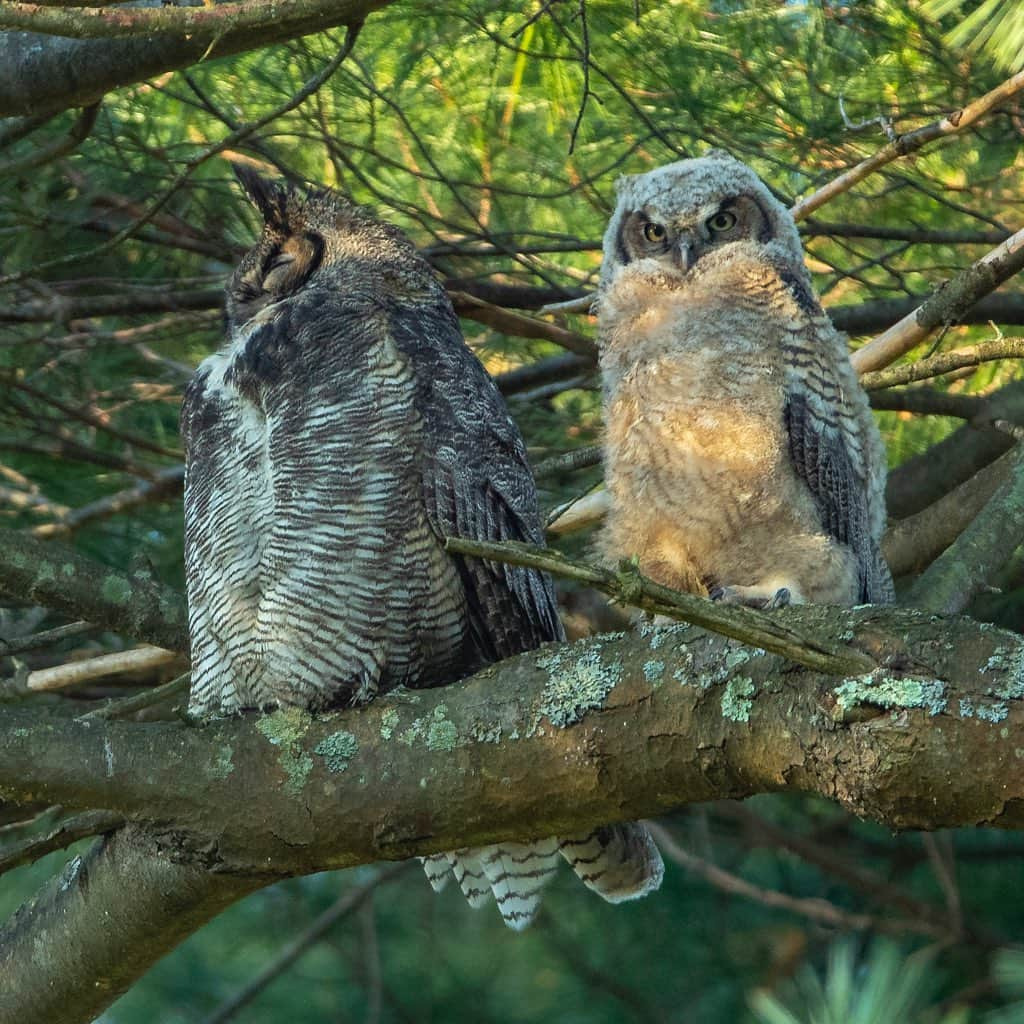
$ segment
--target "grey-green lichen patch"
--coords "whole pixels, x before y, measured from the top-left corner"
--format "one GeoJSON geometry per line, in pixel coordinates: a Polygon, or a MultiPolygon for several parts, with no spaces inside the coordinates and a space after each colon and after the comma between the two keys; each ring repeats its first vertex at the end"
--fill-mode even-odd
{"type": "Polygon", "coordinates": [[[108,603],[120,605],[128,603],[132,595],[132,589],[128,580],[121,576],[112,574],[105,577],[101,585],[101,597],[108,603]]]}
{"type": "Polygon", "coordinates": [[[757,687],[751,677],[735,676],[727,684],[721,698],[722,714],[728,719],[739,722],[748,722],[754,698],[757,692],[757,687]]]}
{"type": "Polygon", "coordinates": [[[1009,713],[1007,704],[1002,701],[986,701],[980,698],[978,703],[970,699],[964,698],[959,701],[959,710],[961,718],[970,718],[974,717],[995,724],[1005,719],[1009,713]]]}
{"type": "MultiPolygon", "coordinates": [[[[715,650],[708,665],[703,671],[691,671],[685,681],[690,682],[704,690],[711,689],[729,681],[735,669],[745,664],[763,652],[758,649],[748,647],[738,641],[728,640],[729,646],[723,657],[715,650]]],[[[712,635],[705,638],[708,643],[716,648],[721,641],[712,635]]]]}
{"type": "Polygon", "coordinates": [[[1024,699],[1024,645],[1017,647],[1011,655],[1005,648],[998,647],[993,657],[989,659],[986,668],[997,667],[1003,671],[1004,675],[1002,682],[993,687],[989,692],[994,696],[1007,700],[1017,700],[1024,699]],[[997,666],[992,665],[998,658],[999,662],[997,666]]]}
{"type": "Polygon", "coordinates": [[[216,759],[210,770],[210,775],[215,778],[222,780],[230,776],[234,769],[233,760],[233,749],[230,745],[226,745],[218,751],[216,759]]]}
{"type": "Polygon", "coordinates": [[[439,704],[435,709],[427,724],[426,735],[426,747],[432,751],[452,751],[457,744],[458,734],[455,725],[446,718],[447,707],[443,704],[439,704]]]}
{"type": "Polygon", "coordinates": [[[975,713],[976,717],[994,724],[1004,720],[1009,715],[1008,706],[1003,702],[995,702],[983,705],[976,708],[975,713]]]}
{"type": "Polygon", "coordinates": [[[399,716],[396,710],[389,708],[382,715],[380,727],[380,737],[385,740],[390,740],[399,721],[399,716]]]}
{"type": "Polygon", "coordinates": [[[57,577],[55,566],[49,562],[41,562],[38,567],[35,580],[37,584],[55,581],[57,577]]]}
{"type": "Polygon", "coordinates": [[[61,568],[62,575],[66,578],[70,578],[75,575],[76,571],[74,564],[70,563],[64,563],[61,568]]]}
{"type": "Polygon", "coordinates": [[[660,685],[665,668],[665,663],[659,660],[652,659],[644,663],[643,668],[643,673],[646,681],[655,686],[660,685]]]}
{"type": "Polygon", "coordinates": [[[314,753],[324,757],[329,771],[336,773],[344,772],[359,749],[358,741],[353,734],[344,730],[340,730],[324,738],[314,749],[314,753]]]}
{"type": "Polygon", "coordinates": [[[548,680],[543,689],[538,709],[540,716],[547,717],[552,724],[562,728],[580,721],[587,711],[602,707],[607,696],[622,677],[622,664],[614,660],[608,664],[604,663],[599,647],[591,645],[580,651],[578,644],[557,649],[551,654],[537,660],[537,666],[548,670],[548,680]]]}
{"type": "Polygon", "coordinates": [[[302,790],[314,765],[312,758],[297,745],[313,720],[309,713],[300,708],[287,708],[259,718],[257,729],[275,746],[279,748],[279,764],[286,777],[285,789],[296,796],[302,790]]]}
{"type": "MultiPolygon", "coordinates": [[[[470,728],[470,736],[475,742],[494,743],[499,743],[502,738],[503,732],[501,724],[497,722],[476,722],[470,728]]],[[[512,738],[518,738],[518,734],[509,737],[512,738]]]]}
{"type": "Polygon", "coordinates": [[[945,684],[939,680],[914,677],[893,677],[878,671],[850,679],[837,686],[834,692],[836,699],[836,717],[841,719],[845,713],[857,707],[868,705],[893,710],[921,708],[933,716],[945,711],[948,703],[945,693],[945,684]]]}
{"type": "Polygon", "coordinates": [[[452,751],[458,744],[458,734],[456,726],[447,717],[447,706],[442,702],[436,706],[430,715],[415,719],[409,727],[400,734],[399,741],[411,747],[421,739],[430,751],[452,751]]]}

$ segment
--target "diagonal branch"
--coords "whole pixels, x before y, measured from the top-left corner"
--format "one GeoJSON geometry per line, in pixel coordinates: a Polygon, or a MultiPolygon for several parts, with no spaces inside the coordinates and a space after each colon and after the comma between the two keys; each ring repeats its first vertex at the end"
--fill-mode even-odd
{"type": "Polygon", "coordinates": [[[1024,229],[1021,229],[999,246],[957,274],[914,311],[852,354],[851,361],[858,373],[882,369],[925,339],[935,328],[955,323],[977,301],[1024,268],[1024,229]]]}
{"type": "Polygon", "coordinates": [[[777,617],[747,607],[714,603],[704,598],[666,587],[644,576],[626,560],[621,563],[618,572],[571,560],[552,550],[515,542],[495,543],[447,536],[445,542],[446,550],[499,562],[535,568],[592,586],[622,603],[634,605],[650,613],[688,622],[780,655],[807,667],[836,675],[869,672],[878,667],[873,659],[861,651],[819,638],[782,624],[777,617]]]}
{"type": "Polygon", "coordinates": [[[936,122],[897,137],[869,158],[858,164],[791,208],[794,219],[801,220],[889,163],[917,151],[930,142],[953,135],[975,123],[1002,103],[1024,90],[1024,72],[1019,72],[988,93],[936,122]]]}
{"type": "Polygon", "coordinates": [[[126,574],[109,568],[63,545],[43,542],[18,531],[0,528],[0,594],[43,606],[70,617],[86,619],[98,627],[106,628],[132,638],[177,651],[188,651],[185,602],[178,593],[155,582],[145,573],[126,574]]]}

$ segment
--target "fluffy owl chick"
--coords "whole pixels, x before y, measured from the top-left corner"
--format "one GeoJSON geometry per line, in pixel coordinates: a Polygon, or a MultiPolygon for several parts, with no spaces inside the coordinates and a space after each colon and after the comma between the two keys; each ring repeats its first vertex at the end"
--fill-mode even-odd
{"type": "MultiPolygon", "coordinates": [[[[243,168],[237,174],[266,222],[258,242],[242,259],[227,288],[228,337],[224,349],[202,362],[184,397],[181,424],[186,453],[185,550],[192,661],[190,711],[199,718],[284,705],[312,709],[361,703],[398,686],[423,687],[447,683],[490,663],[563,637],[551,582],[543,573],[446,554],[444,536],[543,543],[535,489],[521,438],[490,378],[466,346],[446,292],[403,234],[327,191],[303,195],[267,182],[243,168]]],[[[427,874],[437,888],[454,872],[471,902],[495,897],[507,924],[522,928],[535,912],[541,887],[564,856],[587,884],[611,900],[643,894],[661,880],[661,860],[645,828],[618,824],[576,837],[533,844],[509,843],[427,859],[427,874]]]]}
{"type": "Polygon", "coordinates": [[[607,558],[638,556],[642,570],[666,586],[752,604],[771,605],[805,601],[842,605],[893,600],[892,580],[878,546],[884,526],[885,453],[865,395],[850,364],[845,340],[834,328],[814,294],[794,220],[750,168],[725,153],[702,156],[619,181],[616,207],[605,234],[598,310],[606,428],[606,474],[612,505],[600,543],[607,558]]]}

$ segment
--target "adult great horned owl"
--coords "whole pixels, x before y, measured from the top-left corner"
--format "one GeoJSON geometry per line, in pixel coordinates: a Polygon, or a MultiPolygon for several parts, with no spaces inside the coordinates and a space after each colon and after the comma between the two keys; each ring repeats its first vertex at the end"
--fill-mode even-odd
{"type": "Polygon", "coordinates": [[[619,181],[617,205],[606,232],[598,308],[601,364],[605,394],[606,472],[612,507],[600,542],[607,557],[638,556],[642,570],[668,586],[752,604],[890,602],[893,582],[878,547],[884,524],[885,454],[864,393],[849,362],[847,346],[815,298],[794,220],[748,166],[718,151],[619,181]]]}
{"type": "MultiPolygon", "coordinates": [[[[237,174],[266,221],[260,239],[241,261],[227,288],[228,344],[201,364],[184,397],[181,422],[186,453],[185,550],[192,661],[189,710],[200,717],[285,705],[314,709],[361,703],[398,686],[423,687],[450,682],[486,664],[563,637],[551,582],[540,572],[448,555],[444,535],[543,543],[535,489],[521,438],[492,382],[465,344],[447,294],[402,233],[328,191],[302,196],[238,167],[237,174]]],[[[508,925],[526,925],[561,853],[589,886],[611,901],[642,895],[661,882],[661,859],[645,828],[629,824],[603,827],[585,835],[528,844],[511,843],[428,858],[424,866],[436,889],[453,873],[474,905],[494,896],[508,925]]]]}

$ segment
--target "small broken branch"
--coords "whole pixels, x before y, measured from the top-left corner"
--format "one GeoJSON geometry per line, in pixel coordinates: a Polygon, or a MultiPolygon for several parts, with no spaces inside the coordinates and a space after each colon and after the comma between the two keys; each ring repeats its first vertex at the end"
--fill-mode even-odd
{"type": "Polygon", "coordinates": [[[493,543],[448,536],[445,540],[446,550],[508,564],[528,566],[592,586],[621,603],[633,605],[655,615],[663,615],[695,625],[780,655],[807,667],[833,675],[846,675],[870,672],[878,667],[873,658],[859,650],[806,634],[782,624],[777,617],[751,608],[721,604],[663,586],[644,576],[628,562],[621,563],[617,572],[571,560],[549,549],[513,542],[493,543]]]}
{"type": "Polygon", "coordinates": [[[1019,72],[989,92],[956,111],[937,121],[896,138],[870,157],[844,173],[792,207],[791,212],[795,220],[802,220],[833,199],[892,161],[915,152],[931,142],[954,134],[970,126],[1004,102],[1024,89],[1024,72],[1019,72]]]}
{"type": "MultiPolygon", "coordinates": [[[[925,339],[935,328],[956,323],[962,314],[981,298],[989,293],[1024,267],[1024,229],[1021,229],[999,246],[956,275],[914,311],[852,354],[851,362],[859,374],[887,366],[925,339]]],[[[1024,71],[1019,76],[1024,83],[1024,71]]]]}
{"type": "Polygon", "coordinates": [[[124,819],[120,814],[99,810],[86,812],[61,819],[45,832],[6,847],[0,844],[0,875],[21,866],[35,861],[48,854],[67,847],[79,840],[113,831],[124,824],[124,819]]]}
{"type": "Polygon", "coordinates": [[[145,646],[135,649],[107,654],[79,661],[67,662],[56,666],[29,672],[26,683],[27,690],[34,692],[47,692],[69,688],[106,676],[155,668],[179,659],[181,655],[177,652],[151,646],[145,646]]]}

